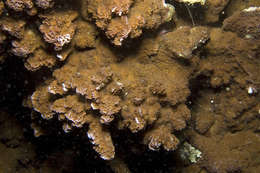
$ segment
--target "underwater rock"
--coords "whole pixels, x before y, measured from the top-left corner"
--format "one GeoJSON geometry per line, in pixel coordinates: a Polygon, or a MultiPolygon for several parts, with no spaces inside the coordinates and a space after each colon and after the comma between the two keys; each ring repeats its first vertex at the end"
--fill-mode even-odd
{"type": "Polygon", "coordinates": [[[167,49],[173,58],[183,58],[187,59],[191,58],[192,54],[192,52],[198,48],[199,47],[206,43],[206,42],[209,38],[209,33],[207,28],[205,27],[194,27],[192,28],[188,26],[182,26],[184,27],[179,27],[179,28],[172,32],[167,33],[164,37],[168,37],[167,41],[165,38],[164,44],[166,44],[167,49]]]}
{"type": "Polygon", "coordinates": [[[220,29],[212,29],[210,32],[210,40],[206,46],[210,53],[209,52],[208,58],[211,60],[209,61],[203,59],[200,64],[200,71],[207,76],[211,73],[210,82],[212,87],[218,87],[222,85],[227,85],[233,80],[244,85],[248,81],[260,81],[259,75],[256,74],[260,71],[252,64],[258,64],[258,58],[251,58],[257,56],[255,52],[259,46],[252,41],[243,39],[239,37],[234,33],[230,32],[226,32],[220,29]],[[238,71],[242,76],[233,78],[232,76],[237,76],[238,71]],[[243,71],[246,71],[247,75],[243,75],[243,71]],[[248,75],[251,77],[247,78],[247,76],[248,75]]]}
{"type": "Polygon", "coordinates": [[[259,24],[260,22],[260,7],[251,7],[240,11],[238,11],[228,18],[224,20],[223,25],[223,29],[226,31],[230,31],[234,32],[240,37],[248,39],[255,39],[259,40],[260,38],[259,24]]]}
{"type": "Polygon", "coordinates": [[[253,170],[260,169],[253,165],[260,162],[258,161],[253,161],[254,154],[260,151],[259,145],[260,141],[258,137],[253,133],[244,131],[245,132],[240,132],[232,134],[233,133],[228,133],[220,137],[208,137],[196,135],[196,139],[194,139],[194,143],[197,148],[203,153],[201,166],[206,168],[210,172],[224,173],[229,172],[254,172],[253,170]]]}
{"type": "Polygon", "coordinates": [[[214,23],[219,21],[219,16],[220,14],[225,8],[229,2],[231,0],[206,0],[206,5],[205,3],[206,8],[205,15],[205,22],[208,23],[214,23]]]}

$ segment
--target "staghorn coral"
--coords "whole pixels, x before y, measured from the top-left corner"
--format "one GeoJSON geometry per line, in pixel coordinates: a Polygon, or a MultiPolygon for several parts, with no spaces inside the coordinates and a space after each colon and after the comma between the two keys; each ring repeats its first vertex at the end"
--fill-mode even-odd
{"type": "Polygon", "coordinates": [[[139,37],[142,33],[144,29],[156,29],[162,24],[171,20],[173,15],[175,12],[173,5],[167,4],[163,1],[149,0],[142,1],[138,0],[133,0],[121,1],[115,0],[111,1],[105,0],[87,0],[83,1],[82,8],[82,14],[86,19],[93,20],[100,29],[104,31],[106,36],[110,39],[113,44],[117,46],[121,46],[123,41],[127,39],[128,37],[133,38],[139,37]],[[91,18],[88,17],[91,16],[91,18]]]}
{"type": "Polygon", "coordinates": [[[25,9],[31,9],[33,6],[33,2],[30,0],[7,0],[6,3],[8,7],[14,10],[19,12],[24,10],[25,9]]]}
{"type": "Polygon", "coordinates": [[[44,86],[39,86],[36,91],[35,91],[31,97],[31,101],[33,109],[38,112],[42,112],[41,113],[42,118],[46,119],[50,119],[53,118],[54,112],[52,112],[50,108],[51,108],[51,95],[48,91],[48,87],[43,85],[44,86]]]}

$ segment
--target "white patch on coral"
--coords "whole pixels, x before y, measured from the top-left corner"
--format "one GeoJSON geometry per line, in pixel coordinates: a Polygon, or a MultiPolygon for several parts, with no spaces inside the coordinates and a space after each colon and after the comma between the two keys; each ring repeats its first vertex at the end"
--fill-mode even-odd
{"type": "Polygon", "coordinates": [[[180,150],[180,155],[183,160],[188,160],[192,163],[196,163],[202,156],[202,152],[197,149],[188,143],[186,142],[185,141],[181,149],[180,150]]]}
{"type": "Polygon", "coordinates": [[[157,151],[161,145],[161,143],[159,143],[156,139],[155,141],[154,137],[151,137],[150,141],[148,145],[149,149],[155,151],[157,151]]]}
{"type": "Polygon", "coordinates": [[[57,54],[56,57],[61,60],[63,59],[63,56],[59,54],[57,54]]]}
{"type": "Polygon", "coordinates": [[[249,8],[242,10],[245,12],[252,12],[260,10],[260,7],[249,7],[249,8]]]}
{"type": "Polygon", "coordinates": [[[56,94],[55,90],[50,86],[48,86],[48,92],[52,94],[56,94]]]}
{"type": "Polygon", "coordinates": [[[101,158],[105,160],[110,160],[112,159],[103,155],[100,155],[101,158]]]}
{"type": "Polygon", "coordinates": [[[251,95],[256,94],[258,92],[256,88],[252,86],[249,86],[247,89],[248,94],[251,95]]]}
{"type": "Polygon", "coordinates": [[[119,86],[123,86],[124,85],[120,82],[115,81],[117,82],[115,83],[119,86]]]}
{"type": "Polygon", "coordinates": [[[89,139],[92,140],[96,139],[95,138],[94,134],[89,132],[87,134],[89,139]]]}
{"type": "Polygon", "coordinates": [[[65,84],[63,82],[62,85],[63,91],[67,92],[68,90],[65,84]]]}
{"type": "Polygon", "coordinates": [[[60,45],[63,46],[63,45],[69,43],[71,41],[71,37],[70,34],[66,34],[62,36],[58,36],[57,40],[60,45]]]}
{"type": "Polygon", "coordinates": [[[191,4],[200,3],[201,5],[205,5],[206,1],[207,0],[180,0],[180,2],[191,4]]]}
{"type": "Polygon", "coordinates": [[[96,103],[91,103],[91,107],[93,110],[97,110],[99,108],[94,104],[96,103]]]}
{"type": "Polygon", "coordinates": [[[116,8],[117,10],[117,7],[113,7],[115,8],[112,8],[111,12],[112,10],[112,13],[115,12],[116,8]]]}
{"type": "Polygon", "coordinates": [[[140,124],[140,122],[136,116],[135,119],[135,120],[137,124],[140,124]]]}

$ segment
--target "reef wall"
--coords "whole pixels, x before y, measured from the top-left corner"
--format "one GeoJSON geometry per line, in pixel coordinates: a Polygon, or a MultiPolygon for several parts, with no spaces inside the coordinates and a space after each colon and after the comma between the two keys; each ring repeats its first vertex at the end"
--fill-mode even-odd
{"type": "Polygon", "coordinates": [[[93,148],[103,160],[107,160],[114,172],[120,172],[119,165],[123,165],[125,172],[130,172],[124,160],[129,156],[121,156],[124,150],[137,150],[135,146],[144,146],[137,151],[143,154],[148,151],[169,152],[175,151],[187,141],[201,151],[202,159],[193,167],[185,165],[187,172],[196,170],[214,173],[237,172],[248,172],[259,169],[258,162],[253,160],[254,153],[259,152],[259,123],[260,107],[259,102],[260,76],[260,33],[259,29],[260,17],[259,0],[248,4],[242,1],[222,0],[191,1],[181,0],[172,1],[156,0],[79,0],[74,3],[56,0],[6,0],[0,2],[0,61],[4,64],[7,59],[11,57],[23,62],[25,67],[34,77],[35,86],[24,100],[24,105],[32,110],[30,117],[30,123],[36,137],[47,136],[54,131],[58,133],[61,128],[64,135],[75,132],[89,140],[93,148]],[[123,135],[138,139],[131,144],[119,142],[123,135]],[[198,11],[199,16],[193,15],[193,11],[198,11]]]}

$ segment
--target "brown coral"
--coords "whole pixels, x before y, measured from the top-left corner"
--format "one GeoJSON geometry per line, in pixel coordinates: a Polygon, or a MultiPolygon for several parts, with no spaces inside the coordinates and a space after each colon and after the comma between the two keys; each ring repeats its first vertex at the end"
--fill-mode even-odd
{"type": "Polygon", "coordinates": [[[35,15],[37,12],[35,8],[34,7],[33,1],[31,0],[8,0],[5,2],[8,7],[13,10],[17,12],[20,12],[25,11],[30,15],[35,15]]]}
{"type": "Polygon", "coordinates": [[[80,101],[80,97],[76,96],[77,95],[71,96],[69,95],[64,98],[58,99],[52,104],[51,109],[53,111],[59,113],[61,117],[64,116],[69,120],[72,122],[73,126],[80,127],[87,121],[87,116],[86,111],[91,107],[87,105],[90,103],[85,103],[80,101]]]}
{"type": "Polygon", "coordinates": [[[53,7],[54,3],[54,1],[52,0],[36,0],[36,2],[35,2],[37,6],[41,8],[46,9],[53,7]]]}
{"type": "Polygon", "coordinates": [[[92,144],[94,144],[94,149],[95,149],[97,153],[99,153],[101,158],[105,160],[111,160],[114,158],[115,154],[115,150],[111,136],[109,132],[105,129],[102,126],[99,122],[98,118],[92,115],[89,115],[88,120],[89,125],[89,129],[87,133],[88,138],[91,140],[92,144]]]}
{"type": "Polygon", "coordinates": [[[161,24],[170,20],[172,15],[174,11],[173,7],[169,8],[163,1],[148,0],[142,1],[138,0],[134,1],[130,0],[124,1],[112,0],[114,1],[102,0],[97,1],[93,0],[90,0],[84,3],[83,2],[84,7],[82,7],[82,13],[85,18],[90,18],[86,15],[93,16],[89,19],[94,20],[97,26],[102,29],[113,44],[118,46],[122,45],[122,42],[129,37],[134,38],[139,37],[142,33],[142,29],[154,29],[158,28],[161,24]]]}
{"type": "Polygon", "coordinates": [[[12,41],[12,50],[11,50],[14,55],[21,57],[26,57],[30,54],[32,54],[40,45],[40,39],[38,35],[36,35],[35,31],[31,30],[27,30],[24,35],[24,36],[22,40],[16,40],[12,41]]]}
{"type": "MultiPolygon", "coordinates": [[[[103,133],[110,142],[111,138],[110,133],[91,129],[94,128],[88,120],[88,117],[95,116],[95,126],[103,130],[103,126],[112,126],[111,122],[117,119],[115,126],[122,130],[127,128],[133,133],[137,133],[141,131],[145,131],[145,137],[143,142],[151,149],[155,150],[160,148],[160,146],[167,150],[175,150],[178,144],[178,140],[173,133],[186,127],[186,122],[190,117],[190,112],[184,104],[189,93],[187,79],[190,74],[190,68],[185,69],[179,64],[162,51],[158,51],[158,60],[154,63],[149,60],[145,52],[141,55],[146,61],[140,63],[138,58],[133,57],[132,61],[125,63],[119,63],[115,61],[113,53],[100,43],[96,49],[72,54],[65,65],[53,72],[53,81],[47,84],[44,92],[48,92],[48,94],[43,94],[49,97],[48,102],[49,112],[43,109],[48,114],[58,113],[61,121],[65,121],[64,128],[66,132],[70,130],[70,125],[65,120],[69,120],[75,127],[81,127],[84,123],[88,124],[91,132],[89,136],[93,140],[94,148],[101,156],[102,158],[109,159],[113,158],[114,148],[112,141],[106,145],[100,138],[103,133]],[[106,156],[109,147],[111,150],[109,156],[106,156]],[[170,64],[160,63],[168,60],[170,64]],[[87,110],[83,105],[88,105],[87,110]],[[153,76],[149,75],[153,71],[153,76]],[[54,98],[56,94],[59,98],[54,98]],[[92,135],[95,131],[95,137],[92,135]]],[[[40,109],[35,109],[43,114],[40,109]]],[[[146,49],[145,47],[140,49],[146,49]]]]}
{"type": "Polygon", "coordinates": [[[151,150],[156,150],[160,149],[161,145],[167,151],[176,149],[178,144],[179,144],[179,141],[176,136],[172,133],[177,130],[177,131],[181,130],[186,127],[186,123],[190,118],[190,112],[188,108],[184,105],[179,105],[176,110],[172,110],[171,108],[162,109],[160,116],[160,118],[156,121],[155,126],[152,130],[147,132],[144,139],[144,143],[148,145],[151,150]]]}
{"type": "Polygon", "coordinates": [[[54,56],[47,53],[42,49],[37,49],[34,53],[34,54],[29,57],[26,61],[25,66],[28,70],[33,71],[37,70],[44,66],[49,68],[54,66],[56,62],[56,58],[54,56]]]}
{"type": "Polygon", "coordinates": [[[4,10],[4,2],[2,0],[0,3],[0,14],[1,16],[4,10]]]}
{"type": "Polygon", "coordinates": [[[65,12],[56,12],[49,14],[44,15],[40,15],[40,16],[43,20],[41,25],[40,25],[39,29],[43,35],[44,39],[47,43],[53,44],[56,51],[58,51],[62,49],[64,45],[70,43],[74,35],[76,27],[72,22],[77,18],[77,12],[73,11],[67,11],[65,12]]]}
{"type": "Polygon", "coordinates": [[[24,35],[25,26],[26,22],[22,20],[17,20],[10,18],[9,18],[6,17],[1,19],[1,25],[0,23],[1,29],[2,31],[6,32],[12,36],[18,38],[18,39],[22,39],[24,35]]]}
{"type": "Polygon", "coordinates": [[[96,28],[89,23],[84,21],[79,21],[75,24],[77,24],[77,29],[74,38],[75,46],[82,49],[85,48],[90,48],[95,47],[95,42],[97,34],[96,28]]]}
{"type": "Polygon", "coordinates": [[[32,105],[34,110],[41,113],[42,118],[46,119],[50,119],[53,118],[54,112],[52,112],[50,108],[51,108],[51,95],[48,91],[48,87],[46,86],[39,86],[36,91],[35,91],[31,97],[31,99],[32,105]]]}

